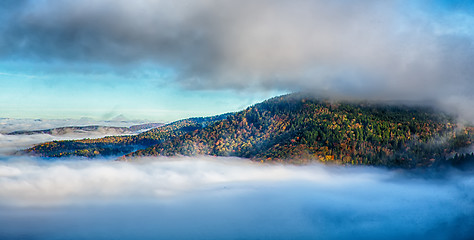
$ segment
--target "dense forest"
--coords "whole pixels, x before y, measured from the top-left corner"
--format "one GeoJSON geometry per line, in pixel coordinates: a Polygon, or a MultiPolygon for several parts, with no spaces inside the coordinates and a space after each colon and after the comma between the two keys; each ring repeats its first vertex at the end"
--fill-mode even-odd
{"type": "Polygon", "coordinates": [[[192,131],[196,129],[205,127],[209,123],[227,118],[227,114],[202,118],[192,118],[181,120],[162,126],[150,130],[137,135],[119,136],[112,136],[95,139],[69,140],[63,141],[56,141],[40,144],[29,149],[25,150],[25,152],[47,157],[81,156],[91,158],[101,156],[119,156],[163,142],[172,138],[192,131]]]}
{"type": "Polygon", "coordinates": [[[310,97],[301,93],[276,97],[250,107],[240,112],[208,118],[195,118],[178,121],[135,136],[107,137],[100,139],[89,139],[74,141],[60,141],[41,144],[26,151],[50,157],[77,155],[86,157],[125,154],[122,159],[143,156],[203,155],[244,157],[264,162],[269,161],[303,163],[314,161],[341,164],[379,165],[409,168],[442,164],[461,156],[472,143],[474,128],[470,127],[459,128],[453,117],[427,107],[385,104],[372,102],[355,102],[335,101],[310,97]]]}

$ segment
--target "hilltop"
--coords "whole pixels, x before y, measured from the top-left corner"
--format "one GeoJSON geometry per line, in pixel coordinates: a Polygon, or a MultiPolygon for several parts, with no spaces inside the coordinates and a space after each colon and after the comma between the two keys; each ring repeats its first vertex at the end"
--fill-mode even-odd
{"type": "Polygon", "coordinates": [[[179,121],[133,136],[108,137],[99,139],[89,139],[74,141],[59,141],[42,144],[25,151],[49,157],[68,156],[74,155],[88,157],[114,155],[124,155],[122,159],[144,156],[204,155],[244,157],[264,162],[270,161],[302,163],[318,161],[340,164],[355,164],[403,167],[408,168],[434,165],[445,162],[454,156],[465,159],[464,154],[472,144],[474,128],[470,127],[459,128],[453,117],[429,107],[387,104],[374,102],[336,101],[312,97],[304,94],[290,94],[284,96],[276,97],[250,107],[240,112],[207,118],[192,118],[179,121]]]}

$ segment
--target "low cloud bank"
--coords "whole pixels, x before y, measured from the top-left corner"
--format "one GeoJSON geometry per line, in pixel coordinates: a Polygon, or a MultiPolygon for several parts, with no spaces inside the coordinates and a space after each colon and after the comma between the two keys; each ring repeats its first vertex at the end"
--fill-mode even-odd
{"type": "Polygon", "coordinates": [[[145,122],[137,121],[98,121],[86,118],[80,119],[22,119],[0,118],[0,155],[10,155],[16,152],[33,146],[42,143],[57,140],[71,140],[89,138],[99,138],[114,135],[121,135],[120,131],[116,131],[113,129],[105,129],[99,128],[95,131],[86,131],[82,132],[78,131],[65,131],[59,135],[40,134],[24,135],[8,135],[6,134],[15,131],[28,131],[49,129],[61,127],[76,126],[86,126],[95,125],[121,127],[129,127],[136,124],[142,124],[145,122]]]}
{"type": "Polygon", "coordinates": [[[122,120],[100,121],[88,118],[74,119],[26,119],[4,118],[0,118],[0,133],[6,134],[15,131],[28,131],[50,129],[62,127],[75,126],[84,126],[97,125],[102,126],[125,127],[129,127],[133,125],[142,124],[147,122],[137,120],[133,121],[126,120],[122,120]]]}
{"type": "Polygon", "coordinates": [[[202,239],[386,239],[414,238],[421,239],[470,239],[474,234],[474,192],[474,176],[453,171],[441,177],[425,178],[407,173],[367,167],[334,167],[318,165],[300,166],[291,166],[260,164],[241,159],[208,157],[192,158],[158,158],[140,159],[135,162],[81,161],[74,160],[49,162],[35,159],[18,157],[0,162],[0,224],[5,227],[0,230],[0,237],[34,236],[38,239],[62,238],[75,239],[127,239],[131,238],[202,239]]]}
{"type": "Polygon", "coordinates": [[[160,158],[156,159],[148,158],[138,159],[134,162],[100,161],[81,161],[77,160],[56,161],[36,160],[32,158],[20,157],[14,160],[1,162],[0,169],[1,183],[0,196],[1,202],[23,205],[49,205],[73,203],[79,201],[113,197],[125,197],[138,196],[148,198],[155,198],[170,197],[195,191],[214,191],[220,187],[252,190],[246,187],[247,183],[255,183],[257,188],[273,182],[298,181],[307,181],[330,186],[338,186],[344,183],[373,181],[372,178],[388,178],[374,169],[359,172],[365,174],[367,178],[353,179],[351,172],[333,172],[318,165],[305,167],[257,164],[243,159],[210,157],[168,158],[160,158]],[[331,180],[333,174],[339,175],[337,182],[331,180]]]}

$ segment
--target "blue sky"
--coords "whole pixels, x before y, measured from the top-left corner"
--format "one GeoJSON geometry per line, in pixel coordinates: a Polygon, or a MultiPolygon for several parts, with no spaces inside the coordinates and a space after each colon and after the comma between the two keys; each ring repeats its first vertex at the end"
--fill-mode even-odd
{"type": "Polygon", "coordinates": [[[33,68],[44,68],[44,64],[24,62],[18,63],[3,63],[8,66],[0,70],[0,87],[2,91],[0,98],[1,117],[20,118],[47,118],[51,119],[88,117],[100,120],[109,120],[117,118],[124,118],[130,120],[144,120],[166,122],[188,117],[214,115],[243,109],[255,103],[285,92],[283,91],[237,91],[230,89],[213,90],[205,89],[196,90],[183,88],[169,80],[173,74],[165,71],[152,71],[152,69],[140,68],[133,73],[127,73],[121,74],[108,70],[84,73],[75,71],[44,72],[40,70],[27,70],[33,68]],[[30,68],[22,69],[28,64],[30,68]]]}
{"type": "Polygon", "coordinates": [[[469,1],[385,1],[363,0],[355,2],[343,0],[284,1],[280,0],[244,1],[134,0],[4,0],[0,4],[0,117],[29,118],[69,118],[92,117],[98,119],[111,119],[121,115],[131,119],[147,119],[151,121],[170,121],[192,116],[204,116],[239,110],[270,97],[294,91],[309,91],[319,95],[348,98],[387,100],[418,100],[429,101],[474,119],[474,87],[472,62],[474,62],[474,5],[469,1]]]}

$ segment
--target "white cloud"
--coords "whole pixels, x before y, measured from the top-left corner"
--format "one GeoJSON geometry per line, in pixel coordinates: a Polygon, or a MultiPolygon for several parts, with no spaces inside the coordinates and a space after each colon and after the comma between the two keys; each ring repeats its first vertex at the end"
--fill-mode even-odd
{"type": "Polygon", "coordinates": [[[78,237],[99,239],[106,238],[141,238],[204,239],[267,238],[276,239],[321,237],[325,239],[362,239],[373,238],[396,239],[407,237],[415,237],[419,239],[467,239],[472,236],[473,196],[474,178],[468,174],[454,172],[435,177],[427,175],[393,171],[368,167],[334,167],[318,165],[300,166],[261,164],[239,159],[207,157],[183,158],[143,158],[135,162],[83,161],[39,161],[34,159],[14,158],[0,162],[0,221],[6,228],[0,231],[0,236],[14,238],[23,235],[37,235],[39,239],[78,237]],[[34,221],[25,228],[25,216],[34,221]]]}
{"type": "MultiPolygon", "coordinates": [[[[16,151],[25,149],[41,143],[57,140],[69,140],[89,138],[99,138],[107,136],[124,134],[123,132],[112,129],[102,129],[100,128],[95,131],[66,131],[59,135],[40,134],[26,135],[6,135],[14,131],[24,131],[41,130],[72,126],[88,126],[95,125],[104,126],[127,127],[134,125],[146,123],[141,121],[98,121],[86,118],[78,119],[22,119],[0,118],[0,156],[15,153],[16,151]]],[[[131,132],[125,132],[125,134],[131,134],[131,132]]]]}

